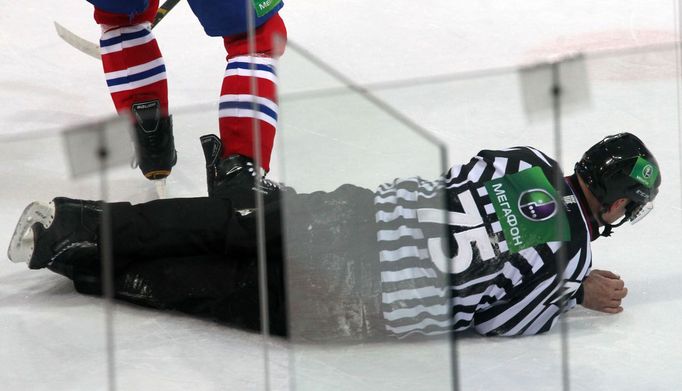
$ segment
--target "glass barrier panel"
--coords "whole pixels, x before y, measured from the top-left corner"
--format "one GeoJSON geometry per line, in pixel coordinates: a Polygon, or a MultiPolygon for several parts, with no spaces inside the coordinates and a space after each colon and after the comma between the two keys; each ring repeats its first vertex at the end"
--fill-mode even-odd
{"type": "Polygon", "coordinates": [[[600,239],[593,243],[592,272],[604,270],[616,273],[629,291],[621,303],[622,313],[612,315],[581,308],[569,313],[571,383],[575,389],[607,390],[616,387],[637,389],[646,388],[675,388],[681,377],[668,363],[680,361],[681,355],[677,335],[679,321],[676,315],[682,307],[682,302],[677,298],[675,278],[682,270],[674,255],[677,251],[676,240],[681,236],[680,187],[679,84],[679,52],[672,45],[619,53],[586,55],[586,64],[590,78],[591,100],[589,109],[565,119],[563,136],[568,164],[594,143],[607,135],[629,132],[639,137],[654,156],[660,169],[661,182],[660,191],[654,202],[655,207],[644,219],[633,225],[629,223],[614,229],[613,237],[600,239]],[[604,372],[617,381],[606,380],[604,372]]]}
{"type": "MultiPolygon", "coordinates": [[[[70,129],[6,136],[0,143],[0,155],[4,161],[2,175],[4,190],[2,247],[7,249],[22,211],[31,201],[44,201],[30,216],[39,223],[50,211],[48,202],[57,197],[70,197],[71,201],[55,201],[54,218],[47,233],[34,236],[41,239],[39,261],[50,262],[48,267],[30,271],[25,263],[11,263],[4,254],[5,265],[1,270],[0,306],[4,312],[1,361],[6,369],[3,382],[16,389],[36,386],[38,377],[44,386],[71,389],[139,389],[159,386],[164,389],[217,388],[265,387],[263,339],[259,333],[258,281],[255,253],[255,225],[233,228],[240,253],[226,249],[237,196],[253,204],[252,181],[247,188],[209,199],[207,195],[207,174],[204,153],[199,137],[208,131],[217,136],[218,104],[173,110],[178,159],[165,183],[147,180],[138,169],[129,167],[134,154],[129,122],[118,118],[83,124],[70,129]],[[105,288],[101,250],[109,243],[112,253],[113,290],[117,300],[109,307],[102,296],[105,288]],[[106,241],[103,227],[110,227],[111,239],[106,241]],[[106,209],[110,214],[110,225],[103,222],[106,209]],[[99,156],[112,160],[100,165],[99,156]]],[[[270,360],[275,363],[269,373],[278,383],[288,383],[288,353],[283,339],[268,341],[270,360]]],[[[22,231],[24,249],[32,243],[29,223],[22,231]]],[[[215,136],[215,151],[221,146],[220,140],[215,136]]]]}
{"type": "MultiPolygon", "coordinates": [[[[361,94],[348,88],[324,89],[281,97],[282,126],[279,134],[280,174],[287,187],[282,199],[288,328],[291,345],[291,383],[294,390],[370,390],[415,389],[452,390],[454,363],[450,334],[452,326],[448,277],[450,250],[446,229],[446,208],[442,144],[412,128],[361,94]],[[430,251],[440,255],[439,263],[429,255],[430,251]]],[[[280,65],[285,75],[287,66],[307,61],[299,51],[290,49],[280,65]]]]}
{"type": "MultiPolygon", "coordinates": [[[[479,164],[483,170],[470,177],[478,186],[485,185],[487,193],[475,199],[487,212],[486,220],[491,224],[490,238],[506,242],[503,249],[497,243],[494,253],[468,273],[469,285],[465,285],[456,292],[462,302],[475,302],[472,307],[477,315],[469,328],[456,333],[459,386],[461,390],[520,388],[532,390],[562,389],[562,331],[558,325],[543,333],[552,323],[557,307],[552,304],[555,285],[549,280],[558,273],[556,246],[551,247],[543,243],[556,241],[556,237],[544,238],[539,244],[524,238],[533,231],[523,231],[518,235],[513,223],[528,220],[518,208],[522,187],[514,194],[514,178],[525,175],[532,166],[547,167],[539,156],[556,157],[551,110],[532,122],[527,116],[524,98],[524,86],[519,72],[512,71],[467,77],[437,78],[428,83],[412,85],[408,82],[383,86],[377,93],[392,106],[431,131],[448,145],[448,165],[464,164],[484,158],[479,164]],[[522,337],[492,336],[497,334],[534,334],[522,337]],[[536,273],[546,263],[545,272],[536,273]],[[483,169],[489,164],[496,167],[483,169]],[[523,148],[531,145],[535,150],[523,148]],[[542,256],[534,249],[541,249],[542,256]]],[[[546,179],[545,185],[555,183],[550,171],[542,171],[546,179]]],[[[548,82],[545,91],[551,91],[548,82]]],[[[548,94],[543,99],[547,100],[552,97],[548,94]]]]}
{"type": "Polygon", "coordinates": [[[37,270],[30,270],[27,263],[33,254],[32,223],[49,225],[53,212],[49,203],[56,196],[80,197],[90,199],[100,199],[99,179],[74,180],[71,176],[63,146],[63,135],[59,132],[41,131],[4,136],[0,142],[0,180],[2,184],[2,193],[0,246],[2,250],[0,273],[1,350],[0,363],[3,367],[2,384],[7,389],[106,389],[108,385],[108,349],[104,302],[98,298],[77,293],[71,280],[62,274],[70,275],[69,268],[59,268],[57,262],[45,267],[53,254],[52,248],[41,245],[42,256],[34,255],[30,265],[37,270]]]}

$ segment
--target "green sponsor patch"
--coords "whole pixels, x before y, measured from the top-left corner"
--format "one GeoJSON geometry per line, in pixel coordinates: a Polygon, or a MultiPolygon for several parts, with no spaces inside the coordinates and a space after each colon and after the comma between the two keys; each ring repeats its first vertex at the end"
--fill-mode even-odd
{"type": "Polygon", "coordinates": [[[647,160],[639,156],[629,176],[641,183],[648,188],[652,188],[659,174],[658,168],[653,164],[647,160]]]}
{"type": "Polygon", "coordinates": [[[516,253],[524,249],[543,243],[555,241],[570,241],[570,231],[564,207],[556,192],[540,167],[535,167],[484,183],[502,228],[508,248],[510,253],[516,253]]]}
{"type": "Polygon", "coordinates": [[[255,10],[258,17],[262,17],[274,9],[283,0],[252,0],[253,5],[255,10]]]}

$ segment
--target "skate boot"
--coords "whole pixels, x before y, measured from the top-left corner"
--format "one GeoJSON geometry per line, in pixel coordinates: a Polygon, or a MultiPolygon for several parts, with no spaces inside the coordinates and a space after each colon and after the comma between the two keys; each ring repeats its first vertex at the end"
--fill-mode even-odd
{"type": "Polygon", "coordinates": [[[209,197],[230,199],[235,210],[255,209],[255,192],[260,192],[263,196],[265,204],[278,200],[280,189],[279,185],[262,177],[260,181],[256,184],[256,167],[252,159],[238,154],[232,155],[221,159],[223,149],[221,140],[216,135],[205,135],[200,138],[206,159],[207,183],[209,197]]]}
{"type": "Polygon", "coordinates": [[[172,167],[177,163],[177,153],[175,149],[172,128],[172,116],[162,116],[159,101],[155,100],[133,104],[131,111],[135,121],[136,154],[139,167],[145,177],[151,180],[163,179],[170,175],[172,167]]]}
{"type": "Polygon", "coordinates": [[[79,260],[87,258],[93,260],[98,260],[98,240],[102,206],[101,202],[76,200],[59,197],[48,203],[34,202],[27,206],[21,216],[13,234],[7,256],[14,262],[27,262],[30,269],[38,269],[47,267],[54,271],[69,277],[70,269],[79,260]]]}

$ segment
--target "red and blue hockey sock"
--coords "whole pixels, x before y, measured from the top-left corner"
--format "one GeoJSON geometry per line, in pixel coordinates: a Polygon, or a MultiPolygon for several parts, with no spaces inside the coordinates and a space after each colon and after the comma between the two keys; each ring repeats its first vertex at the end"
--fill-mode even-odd
{"type": "Polygon", "coordinates": [[[286,30],[280,16],[276,15],[256,30],[256,54],[249,56],[247,38],[245,34],[233,37],[224,37],[225,46],[228,53],[226,69],[222,85],[220,102],[219,121],[220,136],[224,146],[223,157],[238,154],[252,158],[254,157],[253,135],[254,119],[258,120],[260,130],[261,150],[261,163],[264,170],[269,171],[270,161],[278,119],[277,89],[278,81],[275,70],[277,58],[281,55],[286,37],[286,30]],[[250,80],[251,76],[256,77],[256,94],[252,93],[250,80]],[[277,40],[277,36],[282,40],[277,40]]]}
{"type": "Polygon", "coordinates": [[[159,100],[163,113],[168,114],[168,93],[165,64],[157,43],[148,23],[114,28],[103,32],[100,42],[100,47],[103,66],[108,87],[117,111],[121,112],[129,110],[133,103],[150,100],[159,100]]]}
{"type": "Polygon", "coordinates": [[[166,76],[165,64],[156,40],[150,26],[158,7],[158,0],[151,0],[147,9],[143,13],[132,16],[112,13],[96,8],[95,13],[95,20],[102,25],[102,35],[100,41],[100,50],[105,75],[108,87],[117,111],[122,112],[129,111],[133,103],[154,100],[159,100],[163,116],[168,114],[168,90],[166,76]]]}

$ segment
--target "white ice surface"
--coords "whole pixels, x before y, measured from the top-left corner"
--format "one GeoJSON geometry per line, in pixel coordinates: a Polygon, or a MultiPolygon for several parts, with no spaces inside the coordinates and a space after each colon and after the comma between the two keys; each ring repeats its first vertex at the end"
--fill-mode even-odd
{"type": "MultiPolygon", "coordinates": [[[[641,135],[660,159],[665,183],[653,214],[637,226],[619,228],[612,239],[594,242],[594,268],[616,270],[631,289],[622,314],[610,316],[578,308],[568,315],[570,380],[572,390],[675,390],[682,384],[680,331],[682,306],[677,285],[682,278],[678,251],[681,229],[677,78],[675,51],[588,61],[592,97],[589,108],[565,118],[562,161],[567,170],[583,150],[604,135],[629,129],[641,135]]],[[[548,2],[543,0],[455,2],[398,0],[390,3],[355,0],[288,1],[283,11],[290,38],[358,83],[376,83],[524,64],[553,55],[579,51],[593,52],[674,41],[676,35],[675,2],[657,0],[548,2]]],[[[64,44],[53,31],[53,19],[92,41],[99,37],[98,27],[91,21],[91,6],[80,0],[36,3],[0,0],[0,196],[0,249],[6,249],[17,217],[27,202],[62,195],[84,198],[100,198],[99,178],[70,180],[58,130],[109,115],[113,112],[99,63],[64,44]]],[[[401,175],[427,174],[437,170],[437,150],[412,135],[409,141],[402,141],[409,132],[354,95],[286,102],[287,95],[340,85],[289,49],[282,62],[283,104],[284,130],[278,139],[271,176],[306,190],[329,188],[349,180],[366,186],[401,175]],[[394,132],[398,132],[393,147],[416,155],[399,161],[398,154],[385,153],[387,163],[363,172],[355,157],[383,155],[375,149],[394,132]],[[308,118],[322,112],[325,118],[308,118]]],[[[25,265],[11,264],[3,253],[0,262],[0,390],[90,390],[107,388],[103,300],[78,295],[66,279],[45,271],[28,271],[25,265]]],[[[183,315],[150,311],[119,303],[115,309],[116,383],[120,390],[259,390],[264,388],[261,338],[183,315]]],[[[447,143],[450,163],[460,162],[480,149],[532,144],[552,154],[554,147],[549,121],[528,123],[524,117],[517,76],[510,74],[377,91],[378,96],[447,143]]],[[[271,387],[277,390],[446,390],[451,386],[449,350],[443,342],[291,347],[276,339],[270,342],[271,387]]],[[[217,130],[214,108],[224,67],[222,41],[205,37],[186,4],[181,3],[155,31],[165,56],[180,160],[168,185],[169,196],[201,195],[204,191],[203,160],[196,137],[217,130]],[[180,109],[205,103],[204,111],[180,109]]],[[[459,384],[463,390],[553,390],[561,388],[561,352],[559,328],[546,335],[528,338],[500,339],[463,335],[458,344],[459,384]]],[[[109,174],[109,199],[139,202],[154,198],[154,188],[135,171],[123,167],[109,174]]]]}

